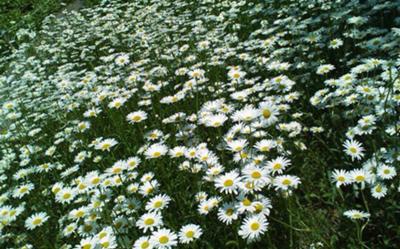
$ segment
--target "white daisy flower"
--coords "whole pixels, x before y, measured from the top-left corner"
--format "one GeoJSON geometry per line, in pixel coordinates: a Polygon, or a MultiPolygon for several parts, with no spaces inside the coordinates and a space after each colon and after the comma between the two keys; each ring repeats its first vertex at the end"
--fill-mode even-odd
{"type": "Polygon", "coordinates": [[[385,165],[382,165],[378,167],[377,171],[377,175],[381,178],[386,180],[387,179],[391,179],[397,175],[396,170],[394,167],[389,166],[385,165]]]}
{"type": "Polygon", "coordinates": [[[32,215],[28,218],[27,218],[25,222],[25,226],[28,230],[32,230],[39,226],[43,225],[43,223],[47,221],[49,217],[45,212],[41,212],[32,215]]]}
{"type": "Polygon", "coordinates": [[[230,225],[233,221],[238,219],[238,213],[235,207],[234,203],[224,203],[218,210],[218,219],[225,223],[225,224],[230,225]]]}
{"type": "Polygon", "coordinates": [[[276,147],[276,142],[273,140],[268,139],[265,139],[258,141],[254,146],[258,151],[263,152],[268,152],[272,149],[276,147]]]}
{"type": "Polygon", "coordinates": [[[360,160],[364,155],[363,150],[364,152],[364,147],[363,149],[362,144],[355,140],[350,139],[345,141],[344,146],[345,150],[344,150],[347,155],[351,156],[351,157],[354,162],[354,159],[360,160]]]}
{"type": "Polygon", "coordinates": [[[164,194],[159,195],[155,196],[148,201],[145,207],[146,210],[151,211],[159,211],[167,207],[168,207],[168,205],[171,200],[172,199],[168,196],[164,194]]]}
{"type": "Polygon", "coordinates": [[[344,170],[337,170],[336,168],[332,174],[332,179],[335,183],[336,181],[336,187],[338,188],[342,185],[347,185],[351,183],[351,176],[344,170]]]}
{"type": "Polygon", "coordinates": [[[238,189],[239,185],[238,185],[241,179],[239,175],[236,171],[232,171],[220,176],[215,179],[215,186],[220,192],[229,194],[233,193],[236,194],[238,189]]]}
{"type": "Polygon", "coordinates": [[[366,212],[361,211],[353,209],[344,212],[344,216],[345,216],[353,220],[368,219],[370,216],[370,214],[366,212]]]}
{"type": "Polygon", "coordinates": [[[386,186],[380,183],[377,184],[371,188],[371,193],[374,198],[379,199],[380,199],[386,195],[388,190],[386,186]]]}
{"type": "Polygon", "coordinates": [[[268,161],[266,167],[273,173],[281,173],[291,164],[290,160],[280,156],[273,160],[268,161]]]}
{"type": "Polygon", "coordinates": [[[115,139],[109,138],[110,139],[105,139],[99,142],[95,147],[97,150],[107,151],[111,151],[109,150],[114,146],[118,144],[118,143],[115,139]]]}
{"type": "Polygon", "coordinates": [[[147,213],[141,216],[137,222],[136,221],[136,226],[141,229],[145,232],[149,231],[147,230],[153,231],[154,229],[159,227],[163,225],[162,218],[160,214],[154,212],[152,213],[147,213]]]}
{"type": "Polygon", "coordinates": [[[181,228],[179,234],[179,239],[181,243],[186,244],[187,244],[197,239],[199,239],[202,234],[202,230],[200,227],[200,226],[193,224],[188,224],[190,225],[186,225],[181,228]]]}
{"type": "Polygon", "coordinates": [[[273,181],[274,186],[278,189],[286,191],[287,190],[290,188],[297,188],[298,184],[300,184],[301,183],[299,178],[296,176],[287,175],[283,175],[281,176],[277,176],[273,181]]]}
{"type": "Polygon", "coordinates": [[[327,64],[319,66],[316,73],[320,75],[322,75],[326,74],[335,69],[336,68],[332,65],[330,64],[327,64]]]}
{"type": "Polygon", "coordinates": [[[137,123],[139,123],[147,119],[147,113],[143,111],[136,111],[128,114],[127,117],[126,116],[128,122],[132,124],[137,123]]]}
{"type": "Polygon", "coordinates": [[[109,108],[113,109],[115,109],[113,108],[118,109],[124,105],[124,103],[128,100],[124,98],[116,98],[112,100],[108,105],[109,108]]]}
{"type": "Polygon", "coordinates": [[[254,241],[259,239],[261,235],[265,233],[267,229],[268,223],[264,216],[262,215],[256,215],[246,218],[240,227],[240,229],[238,233],[243,239],[247,239],[249,241],[254,241]]]}
{"type": "Polygon", "coordinates": [[[129,56],[126,54],[122,54],[124,55],[119,55],[117,58],[116,56],[115,63],[119,66],[127,65],[129,62],[129,56]]]}
{"type": "Polygon", "coordinates": [[[162,144],[153,144],[146,150],[144,154],[148,159],[151,158],[158,158],[165,155],[168,151],[168,147],[166,145],[162,144]]]}
{"type": "Polygon", "coordinates": [[[133,244],[133,249],[153,249],[154,247],[154,245],[152,241],[150,241],[150,237],[148,236],[143,236],[141,237],[135,241],[134,246],[133,244]]]}
{"type": "Polygon", "coordinates": [[[156,248],[161,249],[169,249],[177,245],[178,244],[177,239],[178,238],[176,234],[170,230],[168,229],[161,229],[152,233],[150,241],[154,244],[156,248]]]}

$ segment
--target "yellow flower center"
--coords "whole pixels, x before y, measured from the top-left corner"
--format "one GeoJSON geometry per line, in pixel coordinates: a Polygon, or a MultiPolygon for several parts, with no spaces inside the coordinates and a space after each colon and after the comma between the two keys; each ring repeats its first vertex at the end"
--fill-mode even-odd
{"type": "Polygon", "coordinates": [[[262,112],[263,117],[266,119],[270,118],[271,114],[272,114],[270,110],[268,109],[264,109],[262,112]]]}
{"type": "Polygon", "coordinates": [[[80,210],[76,212],[76,217],[80,218],[84,216],[85,212],[84,214],[84,211],[80,210]]]}
{"type": "Polygon", "coordinates": [[[144,221],[145,225],[148,225],[149,226],[154,224],[154,219],[153,218],[149,218],[144,221]]]}
{"type": "Polygon", "coordinates": [[[100,182],[100,178],[96,177],[97,178],[93,178],[91,182],[93,183],[91,184],[98,184],[100,182]]]}
{"type": "Polygon", "coordinates": [[[245,183],[245,187],[248,189],[253,189],[254,187],[254,186],[253,182],[249,182],[251,181],[245,183]]]}
{"type": "Polygon", "coordinates": [[[221,126],[221,122],[215,121],[213,124],[214,128],[215,127],[221,126]]]}
{"type": "Polygon", "coordinates": [[[257,179],[261,178],[261,173],[257,171],[255,171],[251,174],[252,178],[257,179]]]}
{"type": "Polygon", "coordinates": [[[154,190],[155,189],[151,187],[146,190],[147,194],[149,194],[153,192],[154,190]]]}
{"type": "Polygon", "coordinates": [[[229,179],[227,180],[225,180],[224,184],[223,182],[224,187],[231,187],[233,184],[234,183],[233,180],[229,179]]]}
{"type": "Polygon", "coordinates": [[[154,207],[156,208],[160,208],[162,206],[163,202],[161,201],[157,201],[154,203],[154,207]]]}
{"type": "Polygon", "coordinates": [[[273,165],[273,169],[276,170],[278,170],[282,168],[282,165],[280,163],[276,163],[273,165]]]}
{"type": "Polygon", "coordinates": [[[149,247],[150,245],[151,244],[147,241],[143,242],[141,245],[141,249],[145,249],[149,247]]]}
{"type": "Polygon", "coordinates": [[[255,206],[256,212],[258,213],[262,211],[263,209],[263,205],[261,203],[257,203],[255,206]]]}
{"type": "Polygon", "coordinates": [[[113,173],[118,174],[122,172],[122,169],[118,167],[113,169],[113,173]]]}
{"type": "Polygon", "coordinates": [[[106,150],[110,148],[111,144],[106,143],[104,144],[103,144],[101,148],[104,150],[106,150]]]}
{"type": "Polygon", "coordinates": [[[357,154],[357,149],[354,147],[350,147],[349,150],[350,152],[355,154],[356,152],[357,154]]]}
{"type": "Polygon", "coordinates": [[[40,218],[35,218],[32,222],[33,225],[38,225],[42,223],[42,219],[40,218]]]}
{"type": "Polygon", "coordinates": [[[140,116],[133,116],[132,119],[133,121],[138,122],[142,119],[141,118],[140,116]]]}
{"type": "Polygon", "coordinates": [[[26,193],[28,190],[28,188],[24,186],[25,187],[20,188],[20,191],[18,192],[22,193],[26,193]]]}
{"type": "Polygon", "coordinates": [[[185,235],[186,235],[187,238],[193,238],[194,235],[194,231],[187,231],[185,235]]]}
{"type": "Polygon", "coordinates": [[[67,199],[71,198],[71,194],[70,193],[66,193],[63,195],[63,199],[67,199]]]}
{"type": "Polygon", "coordinates": [[[338,176],[337,179],[337,181],[342,182],[346,181],[345,180],[345,177],[343,176],[338,176]]]}
{"type": "Polygon", "coordinates": [[[250,227],[252,231],[256,231],[260,228],[260,224],[258,223],[252,223],[250,226],[250,227]]]}
{"type": "Polygon", "coordinates": [[[100,240],[101,239],[105,237],[107,234],[106,232],[100,232],[99,235],[100,240]]]}
{"type": "Polygon", "coordinates": [[[291,184],[292,183],[290,179],[284,179],[282,182],[282,184],[287,186],[291,184]]]}
{"type": "Polygon", "coordinates": [[[234,212],[235,211],[231,208],[228,208],[225,213],[227,214],[225,215],[232,216],[234,212]]]}
{"type": "Polygon", "coordinates": [[[243,147],[242,146],[238,146],[234,148],[235,151],[239,151],[243,150],[243,147]]]}
{"type": "Polygon", "coordinates": [[[153,155],[153,157],[160,157],[161,155],[161,153],[159,152],[154,152],[153,155]]]}
{"type": "Polygon", "coordinates": [[[169,238],[168,237],[164,235],[165,236],[161,236],[159,239],[159,242],[162,244],[167,244],[169,242],[169,238]]]}
{"type": "Polygon", "coordinates": [[[82,246],[82,249],[91,249],[92,248],[91,244],[86,244],[82,246]]]}
{"type": "Polygon", "coordinates": [[[247,198],[245,198],[242,202],[243,205],[246,206],[250,206],[252,202],[247,198]]]}
{"type": "Polygon", "coordinates": [[[101,246],[104,248],[108,248],[110,246],[110,242],[106,241],[102,243],[101,242],[101,246]]]}
{"type": "Polygon", "coordinates": [[[365,177],[361,175],[357,176],[356,175],[355,179],[357,182],[361,182],[365,180],[365,177]]]}

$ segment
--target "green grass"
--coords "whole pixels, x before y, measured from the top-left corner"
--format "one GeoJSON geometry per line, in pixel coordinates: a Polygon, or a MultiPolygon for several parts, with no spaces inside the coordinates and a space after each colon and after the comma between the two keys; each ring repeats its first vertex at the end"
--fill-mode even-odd
{"type": "MultiPolygon", "coordinates": [[[[29,29],[35,31],[39,29],[44,18],[51,14],[54,14],[62,10],[65,6],[74,1],[72,0],[0,0],[0,54],[7,54],[18,46],[18,42],[16,42],[16,34],[19,29],[29,29]]],[[[91,6],[100,2],[100,0],[84,0],[84,4],[87,6],[91,6]]]]}

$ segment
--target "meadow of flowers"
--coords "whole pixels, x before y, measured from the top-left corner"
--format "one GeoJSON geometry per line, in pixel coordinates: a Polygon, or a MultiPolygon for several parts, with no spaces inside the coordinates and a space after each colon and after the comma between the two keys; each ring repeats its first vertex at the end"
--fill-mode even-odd
{"type": "Polygon", "coordinates": [[[17,47],[10,55],[0,58],[0,228],[0,248],[46,248],[96,249],[109,248],[158,249],[181,248],[206,249],[237,248],[241,249],[400,248],[400,129],[400,2],[395,0],[239,0],[228,1],[222,0],[139,0],[135,1],[109,0],[95,7],[67,13],[61,17],[48,16],[39,30],[20,29],[16,38],[17,47]]]}

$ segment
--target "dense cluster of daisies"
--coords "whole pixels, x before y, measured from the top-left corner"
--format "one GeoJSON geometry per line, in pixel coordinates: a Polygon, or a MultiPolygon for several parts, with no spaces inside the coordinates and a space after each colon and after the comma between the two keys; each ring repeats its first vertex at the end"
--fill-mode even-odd
{"type": "MultiPolygon", "coordinates": [[[[301,1],[276,8],[276,1],[160,1],[121,1],[107,1],[95,8],[66,14],[63,18],[48,17],[39,33],[27,30],[19,32],[19,48],[2,61],[8,65],[0,79],[2,95],[7,97],[1,107],[0,162],[0,244],[12,248],[72,248],[92,249],[103,248],[166,249],[190,244],[199,248],[208,248],[206,233],[213,233],[212,226],[226,226],[244,242],[250,244],[262,240],[269,231],[271,210],[276,199],[284,200],[293,195],[302,184],[314,184],[302,181],[302,162],[292,159],[301,157],[314,137],[333,132],[342,145],[323,144],[329,149],[339,150],[345,163],[332,166],[330,173],[337,188],[346,189],[352,184],[355,195],[368,187],[372,197],[379,199],[400,188],[396,180],[399,163],[400,101],[399,59],[400,33],[398,18],[386,25],[394,25],[390,30],[373,26],[373,16],[399,7],[397,3],[389,1],[380,4],[359,6],[352,1],[301,1]],[[328,127],[318,120],[322,113],[340,116],[341,122],[328,127]]],[[[369,210],[347,210],[344,215],[356,220],[370,218],[369,210]]]]}

